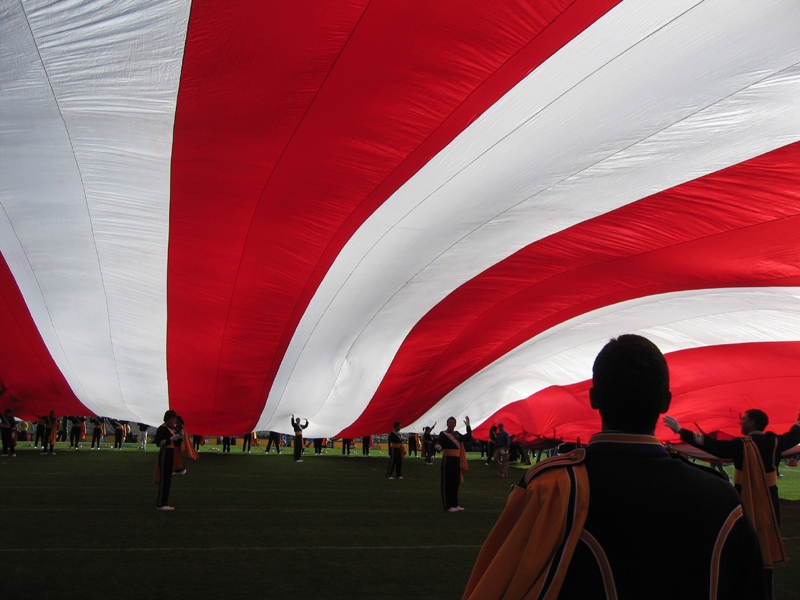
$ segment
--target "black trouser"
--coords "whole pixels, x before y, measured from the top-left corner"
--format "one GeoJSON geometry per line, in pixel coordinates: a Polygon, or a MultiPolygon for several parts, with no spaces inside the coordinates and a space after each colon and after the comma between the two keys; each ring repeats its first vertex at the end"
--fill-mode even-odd
{"type": "Polygon", "coordinates": [[[102,437],[102,431],[100,427],[95,427],[93,430],[91,445],[91,448],[97,447],[99,449],[100,442],[102,437]]]}
{"type": "Polygon", "coordinates": [[[425,457],[425,462],[431,464],[433,458],[435,454],[435,448],[433,442],[423,442],[423,446],[425,457]]]}
{"type": "Polygon", "coordinates": [[[362,439],[362,454],[366,456],[370,455],[369,454],[369,439],[365,437],[365,438],[362,439]]]}
{"type": "Polygon", "coordinates": [[[73,426],[70,432],[70,447],[74,446],[77,448],[79,444],[81,431],[80,426],[76,427],[73,426]]]}
{"type": "Polygon", "coordinates": [[[49,452],[53,453],[54,449],[54,445],[51,440],[52,428],[45,428],[43,439],[43,449],[46,453],[49,444],[49,452]]]}
{"type": "Polygon", "coordinates": [[[250,450],[251,446],[252,439],[252,435],[245,435],[247,436],[243,436],[243,452],[248,451],[250,450]]]}
{"type": "Polygon", "coordinates": [[[168,505],[173,469],[174,457],[174,448],[160,448],[159,458],[160,476],[157,500],[157,508],[168,505]]]}
{"type": "Polygon", "coordinates": [[[2,454],[12,454],[15,452],[13,442],[12,429],[9,427],[0,428],[0,434],[2,437],[2,454]]]}
{"type": "Polygon", "coordinates": [[[122,449],[123,437],[123,431],[125,431],[121,428],[116,428],[115,431],[115,439],[114,448],[120,447],[118,448],[122,449]]]}
{"type": "Polygon", "coordinates": [[[418,455],[418,449],[415,438],[411,437],[409,437],[409,449],[408,451],[409,455],[413,453],[415,457],[418,455]]]}
{"type": "Polygon", "coordinates": [[[294,456],[294,460],[297,461],[301,459],[302,450],[303,444],[303,439],[302,435],[295,435],[293,445],[294,456]]]}
{"type": "Polygon", "coordinates": [[[267,444],[265,453],[268,453],[273,444],[274,444],[278,454],[280,454],[280,438],[278,432],[270,432],[267,444]]]}
{"type": "Polygon", "coordinates": [[[342,452],[343,456],[345,454],[349,455],[350,453],[350,447],[351,439],[343,439],[342,442],[342,452]]]}
{"type": "Polygon", "coordinates": [[[196,451],[199,451],[202,439],[202,436],[198,435],[194,435],[193,438],[193,445],[196,451]]]}
{"type": "Polygon", "coordinates": [[[42,440],[44,446],[43,434],[44,436],[44,427],[41,425],[37,425],[35,430],[34,447],[38,446],[39,441],[42,440]]]}
{"type": "Polygon", "coordinates": [[[489,443],[488,441],[488,449],[487,462],[492,462],[496,448],[496,447],[495,443],[490,441],[489,443]]]}
{"type": "Polygon", "coordinates": [[[230,452],[231,444],[231,437],[227,436],[222,438],[222,443],[223,447],[222,452],[230,452]]]}
{"type": "Polygon", "coordinates": [[[398,478],[402,476],[402,448],[396,448],[390,447],[389,451],[390,461],[386,477],[391,477],[394,469],[398,478]]]}
{"type": "Polygon", "coordinates": [[[445,510],[454,507],[458,507],[458,492],[460,484],[461,473],[460,464],[460,457],[456,456],[442,456],[442,468],[441,487],[443,504],[445,510]]]}

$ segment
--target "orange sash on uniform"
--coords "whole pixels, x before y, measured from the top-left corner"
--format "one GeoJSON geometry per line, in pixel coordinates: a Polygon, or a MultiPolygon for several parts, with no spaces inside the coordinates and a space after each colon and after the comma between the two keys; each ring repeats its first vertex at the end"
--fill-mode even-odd
{"type": "Polygon", "coordinates": [[[189,457],[194,460],[198,460],[199,455],[195,449],[193,444],[188,440],[188,436],[185,435],[183,443],[181,445],[181,453],[189,457]]]}
{"type": "Polygon", "coordinates": [[[786,562],[787,558],[774,507],[771,498],[769,489],[777,480],[774,473],[766,473],[761,455],[754,441],[749,436],[743,439],[744,455],[743,470],[735,472],[735,482],[741,484],[741,498],[746,512],[752,521],[758,537],[765,567],[770,569],[773,565],[786,562]]]}
{"type": "Polygon", "coordinates": [[[464,482],[464,473],[468,471],[469,467],[464,446],[455,436],[445,431],[444,434],[453,442],[459,446],[458,451],[450,450],[443,450],[442,452],[443,456],[456,456],[456,454],[450,454],[450,452],[456,452],[460,462],[460,481],[464,482]]]}
{"type": "Polygon", "coordinates": [[[521,600],[531,598],[556,599],[559,593],[573,554],[582,533],[589,506],[589,483],[584,464],[571,465],[575,478],[573,483],[563,463],[582,461],[583,454],[574,453],[569,458],[559,457],[540,462],[526,474],[527,489],[514,486],[505,508],[482,548],[463,596],[463,600],[521,600]],[[570,528],[566,526],[570,513],[573,517],[570,528]]]}
{"type": "Polygon", "coordinates": [[[53,423],[49,439],[49,443],[54,446],[56,442],[58,434],[57,423],[58,422],[54,423],[53,423]]]}

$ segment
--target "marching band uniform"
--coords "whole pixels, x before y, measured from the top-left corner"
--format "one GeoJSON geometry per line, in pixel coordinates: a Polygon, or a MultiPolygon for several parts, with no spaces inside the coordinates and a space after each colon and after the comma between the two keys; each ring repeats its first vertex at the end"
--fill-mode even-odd
{"type": "Polygon", "coordinates": [[[294,462],[302,462],[301,457],[303,446],[303,429],[307,428],[309,424],[307,418],[304,426],[303,424],[302,427],[295,419],[292,414],[291,422],[294,433],[293,451],[294,449],[294,462]]]}
{"type": "Polygon", "coordinates": [[[105,435],[105,422],[103,418],[97,417],[90,420],[93,425],[92,439],[90,448],[95,448],[96,443],[96,449],[99,450],[101,438],[105,435]]]}
{"type": "Polygon", "coordinates": [[[786,433],[779,435],[772,432],[750,431],[747,436],[728,440],[717,440],[705,434],[684,429],[680,430],[680,440],[701,449],[718,458],[733,460],[735,489],[741,496],[745,509],[757,532],[770,589],[772,588],[772,570],[774,565],[783,563],[787,560],[780,529],[781,516],[777,485],[777,468],[782,452],[800,443],[800,419],[786,433]]]}
{"type": "Polygon", "coordinates": [[[472,439],[472,428],[467,424],[465,435],[455,431],[448,433],[445,429],[438,434],[437,444],[441,448],[442,458],[441,490],[444,509],[453,512],[457,510],[463,510],[458,503],[458,492],[460,484],[463,479],[463,472],[468,470],[468,465],[465,453],[464,442],[472,439]]]}
{"type": "Polygon", "coordinates": [[[391,431],[388,437],[389,453],[390,460],[386,477],[392,479],[393,470],[396,474],[398,479],[402,479],[402,462],[404,450],[400,434],[396,431],[391,431]]]}
{"type": "Polygon", "coordinates": [[[672,457],[654,436],[616,433],[602,433],[594,435],[588,447],[542,461],[529,469],[519,486],[513,487],[506,508],[482,548],[463,598],[475,600],[535,598],[611,598],[686,599],[731,598],[765,598],[766,588],[757,537],[735,491],[723,479],[672,457]],[[643,529],[660,556],[673,558],[672,562],[659,559],[642,544],[643,529]]]}

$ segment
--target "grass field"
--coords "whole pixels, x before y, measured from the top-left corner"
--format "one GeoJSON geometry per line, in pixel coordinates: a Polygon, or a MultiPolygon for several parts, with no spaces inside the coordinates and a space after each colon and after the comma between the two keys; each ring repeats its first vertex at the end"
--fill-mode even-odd
{"type": "MultiPolygon", "coordinates": [[[[174,477],[170,502],[177,510],[165,514],[154,510],[156,490],[151,481],[157,453],[126,450],[73,451],[57,446],[57,456],[44,456],[22,445],[16,458],[0,458],[0,499],[2,580],[0,590],[3,598],[136,598],[178,594],[182,597],[248,599],[285,597],[459,599],[481,545],[504,506],[510,483],[494,478],[494,471],[474,455],[460,497],[465,513],[445,514],[440,505],[438,459],[432,468],[416,458],[404,460],[404,481],[384,479],[388,459],[383,455],[342,457],[337,451],[317,457],[306,451],[303,464],[294,464],[289,453],[265,456],[262,446],[245,455],[236,446],[231,454],[206,451],[197,462],[187,461],[188,475],[174,477]],[[173,592],[156,593],[162,583],[173,592]]],[[[800,468],[784,468],[780,484],[784,510],[784,532],[790,557],[800,558],[800,468]]],[[[794,561],[776,570],[776,599],[800,599],[800,574],[794,561]]],[[[513,470],[510,481],[516,481],[523,469],[513,470]]]]}

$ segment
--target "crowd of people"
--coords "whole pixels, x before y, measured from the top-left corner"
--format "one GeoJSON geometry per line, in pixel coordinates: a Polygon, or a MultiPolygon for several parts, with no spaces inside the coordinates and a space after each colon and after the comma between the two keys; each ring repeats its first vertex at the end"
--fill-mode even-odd
{"type": "MultiPolygon", "coordinates": [[[[800,419],[783,435],[766,431],[769,416],[757,409],[746,410],[740,423],[742,437],[724,440],[683,428],[675,417],[667,415],[671,401],[667,363],[658,348],[642,336],[624,335],[610,341],[595,359],[589,403],[601,415],[602,429],[584,446],[579,443],[563,446],[555,456],[540,456],[512,490],[505,510],[483,546],[465,592],[464,599],[541,597],[576,598],[640,597],[643,589],[649,598],[671,597],[675,590],[653,588],[653,583],[670,579],[674,557],[681,556],[681,597],[771,598],[773,566],[787,561],[780,530],[781,515],[777,486],[777,469],[782,453],[800,443],[800,419]],[[685,443],[735,465],[734,486],[717,470],[695,464],[653,436],[658,418],[685,443]]],[[[457,419],[449,417],[445,429],[435,434],[435,424],[403,439],[400,422],[395,422],[387,437],[388,463],[385,478],[403,480],[403,457],[420,453],[425,465],[432,465],[435,454],[441,454],[441,496],[445,512],[461,512],[458,489],[469,467],[465,454],[473,439],[470,419],[465,417],[463,432],[457,430],[457,419]]],[[[195,435],[189,444],[182,418],[170,409],[153,437],[159,454],[154,479],[158,486],[156,507],[160,511],[174,511],[169,502],[172,475],[186,473],[182,455],[194,458],[205,437],[195,435]]],[[[92,450],[113,430],[115,450],[132,434],[128,422],[97,417],[57,417],[52,413],[37,416],[33,445],[42,444],[42,454],[53,454],[56,441],[69,437],[70,448],[79,449],[89,423],[92,428],[92,450]]],[[[481,442],[481,457],[497,465],[497,477],[507,478],[510,459],[531,462],[527,453],[518,447],[502,422],[490,426],[488,440],[481,442]]],[[[16,456],[16,444],[28,441],[30,427],[6,409],[0,416],[3,456],[16,456]]],[[[293,462],[302,463],[308,420],[291,415],[293,462]]],[[[265,451],[281,453],[286,434],[270,431],[265,451]]],[[[251,452],[257,436],[253,431],[242,436],[242,452],[251,452]]],[[[138,423],[139,450],[146,450],[148,424],[138,423]]],[[[361,437],[362,454],[368,457],[374,436],[361,437]]],[[[309,443],[319,455],[326,440],[316,438],[309,443]]],[[[353,439],[342,439],[342,454],[350,455],[353,439]]],[[[232,437],[222,437],[223,451],[230,451],[232,437]]]]}
{"type": "Polygon", "coordinates": [[[121,450],[124,442],[139,443],[139,450],[146,450],[148,424],[138,423],[138,435],[134,435],[130,425],[127,421],[112,418],[77,416],[56,417],[55,412],[51,411],[48,415],[33,415],[38,419],[33,422],[19,420],[12,416],[12,410],[7,408],[2,416],[2,428],[4,439],[3,456],[15,456],[15,448],[20,443],[26,443],[35,448],[42,447],[41,455],[54,455],[55,443],[69,441],[69,450],[77,450],[85,446],[87,436],[91,438],[89,450],[99,450],[104,439],[109,442],[113,439],[113,449],[121,450]],[[91,430],[87,431],[87,423],[91,430]]]}

